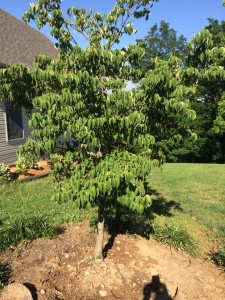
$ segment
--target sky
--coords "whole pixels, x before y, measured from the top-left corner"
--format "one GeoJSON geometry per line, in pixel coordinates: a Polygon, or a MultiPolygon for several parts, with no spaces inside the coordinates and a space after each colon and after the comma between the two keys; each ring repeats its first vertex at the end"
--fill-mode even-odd
{"type": "MultiPolygon", "coordinates": [[[[208,24],[207,18],[214,18],[220,20],[225,20],[225,7],[221,7],[222,0],[159,0],[159,2],[155,3],[151,11],[150,17],[148,21],[142,20],[135,22],[135,28],[139,31],[135,35],[123,37],[123,42],[119,45],[124,46],[128,44],[134,44],[136,40],[144,38],[147,34],[149,30],[155,23],[159,24],[163,20],[169,23],[171,28],[176,30],[178,35],[182,34],[189,40],[208,24]]],[[[98,11],[106,14],[113,6],[115,2],[114,0],[64,0],[61,8],[66,9],[72,6],[84,7],[88,9],[92,8],[94,12],[98,11]]],[[[22,15],[29,7],[30,2],[37,2],[30,0],[0,0],[0,8],[20,19],[22,15]]],[[[77,37],[79,43],[81,47],[85,48],[85,43],[81,38],[77,37]]],[[[48,28],[43,28],[43,33],[50,37],[48,28]]],[[[35,28],[35,24],[30,24],[35,28]]]]}

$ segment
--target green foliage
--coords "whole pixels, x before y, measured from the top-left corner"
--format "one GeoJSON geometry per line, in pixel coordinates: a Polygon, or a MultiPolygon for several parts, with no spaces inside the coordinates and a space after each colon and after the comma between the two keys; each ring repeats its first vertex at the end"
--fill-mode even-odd
{"type": "MultiPolygon", "coordinates": [[[[75,7],[68,10],[68,16],[75,16],[74,23],[68,22],[63,18],[59,8],[60,0],[53,3],[37,1],[24,16],[28,21],[31,17],[38,20],[40,26],[49,23],[52,27],[52,35],[57,37],[63,58],[51,62],[48,57],[40,56],[36,61],[36,69],[31,76],[40,88],[33,102],[35,109],[29,124],[33,128],[32,136],[41,151],[51,153],[57,146],[63,150],[54,165],[54,171],[55,181],[58,185],[55,192],[55,200],[62,202],[69,200],[74,200],[78,208],[89,208],[97,204],[106,208],[113,206],[117,202],[140,213],[150,205],[150,198],[146,191],[148,178],[153,165],[160,165],[162,161],[162,155],[155,141],[169,138],[175,134],[167,130],[168,122],[173,122],[177,114],[190,118],[194,118],[196,114],[189,108],[188,97],[194,90],[182,85],[182,79],[178,75],[180,71],[178,61],[175,66],[172,58],[166,63],[160,60],[156,65],[155,71],[149,73],[140,83],[140,88],[129,91],[124,90],[123,80],[140,80],[142,73],[137,67],[144,54],[143,48],[136,46],[128,46],[122,50],[111,50],[113,44],[118,42],[123,33],[130,35],[133,31],[133,25],[128,20],[132,15],[136,18],[143,17],[148,17],[149,12],[148,8],[151,1],[119,1],[108,15],[94,14],[75,7]],[[89,41],[89,45],[86,50],[82,50],[78,45],[72,46],[72,35],[64,36],[66,24],[77,31],[82,32],[89,41]],[[121,16],[126,16],[125,20],[118,30],[117,23],[121,16]],[[59,34],[59,27],[64,29],[59,34]]],[[[177,121],[176,130],[180,125],[177,121]]]]}
{"type": "Polygon", "coordinates": [[[39,169],[39,167],[37,163],[37,159],[42,156],[44,156],[44,154],[41,150],[39,143],[31,138],[30,136],[26,141],[26,145],[25,147],[26,151],[24,151],[24,145],[21,145],[17,153],[18,159],[19,161],[22,157],[24,162],[26,164],[27,164],[28,169],[39,169]]]}
{"type": "Polygon", "coordinates": [[[9,167],[4,164],[5,163],[0,163],[0,183],[2,183],[10,181],[11,177],[10,175],[10,171],[9,167]]]}
{"type": "Polygon", "coordinates": [[[143,44],[145,48],[145,54],[142,61],[142,68],[147,71],[152,68],[152,61],[157,57],[167,60],[172,56],[175,56],[179,58],[184,62],[187,55],[187,42],[186,38],[182,35],[177,37],[177,32],[172,28],[170,28],[169,23],[165,22],[166,21],[161,21],[160,25],[154,24],[150,29],[147,36],[143,37],[145,38],[136,41],[140,44],[143,44]]]}
{"type": "Polygon", "coordinates": [[[154,233],[154,238],[163,244],[166,244],[170,246],[170,248],[174,248],[176,251],[180,250],[184,251],[193,256],[197,255],[196,254],[196,243],[186,230],[182,229],[179,225],[172,224],[174,225],[166,225],[163,227],[159,227],[159,226],[154,228],[155,232],[154,233]]]}
{"type": "Polygon", "coordinates": [[[25,217],[17,220],[11,223],[8,223],[6,227],[0,228],[0,252],[10,247],[14,247],[15,246],[22,241],[27,240],[31,241],[35,239],[44,237],[51,238],[57,233],[57,229],[49,224],[46,218],[42,216],[35,216],[37,217],[31,216],[33,217],[25,217]]]}
{"type": "Polygon", "coordinates": [[[97,48],[104,47],[104,49],[111,49],[114,44],[118,44],[123,34],[131,35],[131,34],[136,32],[130,19],[134,19],[144,18],[148,20],[150,12],[153,2],[157,2],[159,0],[138,0],[134,1],[128,0],[117,0],[111,11],[106,14],[100,14],[99,12],[93,13],[91,8],[88,12],[83,8],[79,8],[75,6],[68,9],[67,14],[68,19],[65,18],[60,8],[61,0],[56,0],[52,1],[48,0],[39,0],[29,6],[30,8],[23,16],[24,21],[29,22],[31,20],[35,20],[39,29],[47,24],[51,26],[50,34],[57,40],[56,46],[63,52],[66,53],[70,51],[77,42],[71,32],[79,32],[89,43],[89,44],[97,48]]]}
{"type": "Polygon", "coordinates": [[[27,172],[30,168],[30,166],[29,161],[25,158],[27,157],[23,157],[19,156],[17,161],[16,162],[16,169],[18,174],[23,174],[23,175],[27,174],[27,172]]]}
{"type": "Polygon", "coordinates": [[[34,148],[37,150],[35,143],[32,139],[28,139],[28,140],[26,143],[26,150],[27,151],[23,152],[24,146],[20,146],[18,153],[18,158],[16,162],[16,170],[18,174],[22,174],[25,175],[29,169],[40,169],[40,168],[37,162],[37,151],[34,150],[34,148]]]}
{"type": "Polygon", "coordinates": [[[201,162],[217,162],[221,163],[225,162],[225,144],[224,139],[225,137],[223,129],[223,103],[222,96],[224,92],[224,87],[225,73],[224,69],[225,65],[225,53],[223,45],[225,37],[224,34],[224,23],[213,19],[209,19],[209,25],[203,30],[198,33],[188,44],[188,54],[186,62],[190,69],[183,69],[185,83],[189,85],[195,82],[196,86],[196,95],[190,98],[192,108],[195,109],[197,116],[196,121],[190,123],[190,128],[197,133],[198,139],[196,142],[187,141],[183,144],[177,145],[177,150],[170,152],[170,156],[178,161],[201,162]]]}
{"type": "Polygon", "coordinates": [[[5,69],[0,67],[0,101],[8,102],[8,101],[12,103],[15,107],[23,106],[27,109],[31,109],[32,107],[31,99],[33,98],[35,89],[32,82],[32,78],[28,68],[21,64],[20,65],[10,66],[5,69]]]}
{"type": "Polygon", "coordinates": [[[205,29],[208,29],[213,36],[214,46],[217,47],[223,47],[225,40],[225,21],[222,20],[219,24],[219,21],[217,20],[212,18],[208,18],[209,25],[206,26],[205,29]]]}
{"type": "Polygon", "coordinates": [[[223,268],[225,272],[225,247],[221,246],[220,248],[219,246],[219,251],[215,253],[212,254],[211,257],[214,262],[219,266],[223,268]]]}
{"type": "Polygon", "coordinates": [[[224,92],[221,99],[218,103],[218,113],[215,120],[214,119],[214,124],[213,129],[216,134],[223,135],[225,132],[225,94],[224,92]]]}
{"type": "Polygon", "coordinates": [[[0,293],[1,291],[8,282],[11,272],[11,270],[8,264],[6,263],[4,263],[0,262],[0,293]]]}
{"type": "MultiPolygon", "coordinates": [[[[142,236],[148,238],[150,233],[152,233],[153,227],[153,222],[154,218],[152,212],[152,206],[148,209],[142,214],[137,213],[136,211],[132,211],[127,207],[117,203],[116,207],[110,208],[111,209],[106,209],[105,214],[105,230],[112,235],[123,234],[137,234],[142,236]]],[[[97,227],[97,223],[98,219],[96,214],[93,214],[90,219],[90,226],[96,229],[97,227]]]]}

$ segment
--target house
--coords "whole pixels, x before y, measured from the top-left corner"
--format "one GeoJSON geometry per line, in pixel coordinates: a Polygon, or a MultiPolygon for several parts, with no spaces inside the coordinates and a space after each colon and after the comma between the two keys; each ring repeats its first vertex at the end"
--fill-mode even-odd
{"type": "MultiPolygon", "coordinates": [[[[58,53],[53,44],[45,35],[19,20],[0,8],[0,68],[3,68],[13,64],[22,63],[28,66],[32,71],[34,64],[35,55],[42,54],[50,56],[54,59],[57,58],[58,53]]],[[[28,120],[24,108],[12,109],[9,104],[0,102],[0,163],[4,163],[10,165],[14,163],[17,159],[16,153],[20,145],[24,143],[26,139],[30,134],[31,130],[28,126],[28,120]]]]}

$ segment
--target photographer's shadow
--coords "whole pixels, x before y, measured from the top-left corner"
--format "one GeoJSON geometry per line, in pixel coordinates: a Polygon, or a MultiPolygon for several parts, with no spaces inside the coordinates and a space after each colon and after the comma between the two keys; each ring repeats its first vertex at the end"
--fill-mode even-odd
{"type": "Polygon", "coordinates": [[[169,294],[167,290],[166,286],[164,283],[160,282],[160,279],[158,275],[154,276],[152,276],[152,280],[150,283],[146,284],[143,290],[143,300],[171,300],[173,299],[169,294]]]}

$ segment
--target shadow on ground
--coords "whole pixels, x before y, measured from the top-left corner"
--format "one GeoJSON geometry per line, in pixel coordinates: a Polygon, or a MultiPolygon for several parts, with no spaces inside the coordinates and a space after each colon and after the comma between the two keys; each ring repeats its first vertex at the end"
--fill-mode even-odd
{"type": "MultiPolygon", "coordinates": [[[[143,300],[148,300],[152,299],[157,300],[170,300],[174,299],[174,297],[172,298],[169,294],[166,285],[160,281],[160,279],[158,275],[154,275],[156,276],[152,276],[152,279],[150,283],[146,284],[143,290],[143,300]]],[[[177,289],[176,293],[174,296],[177,294],[178,288],[177,289]]]]}
{"type": "Polygon", "coordinates": [[[4,262],[0,262],[0,290],[7,284],[8,284],[11,273],[11,268],[9,264],[4,262]]]}
{"type": "Polygon", "coordinates": [[[108,252],[112,247],[116,236],[119,234],[135,234],[139,235],[148,239],[150,234],[154,232],[153,228],[153,224],[154,220],[157,216],[161,216],[172,217],[173,215],[172,211],[175,210],[173,209],[183,211],[179,203],[172,200],[168,200],[163,197],[156,189],[148,188],[148,193],[152,198],[152,204],[143,214],[139,214],[135,212],[130,210],[130,209],[119,204],[116,204],[116,208],[114,209],[111,208],[106,211],[105,216],[105,225],[106,229],[111,236],[108,242],[103,250],[103,256],[106,257],[108,252]]]}
{"type": "Polygon", "coordinates": [[[25,286],[28,288],[31,293],[33,300],[37,300],[38,298],[37,294],[37,290],[35,286],[36,285],[30,284],[32,283],[25,282],[24,285],[25,286]]]}

